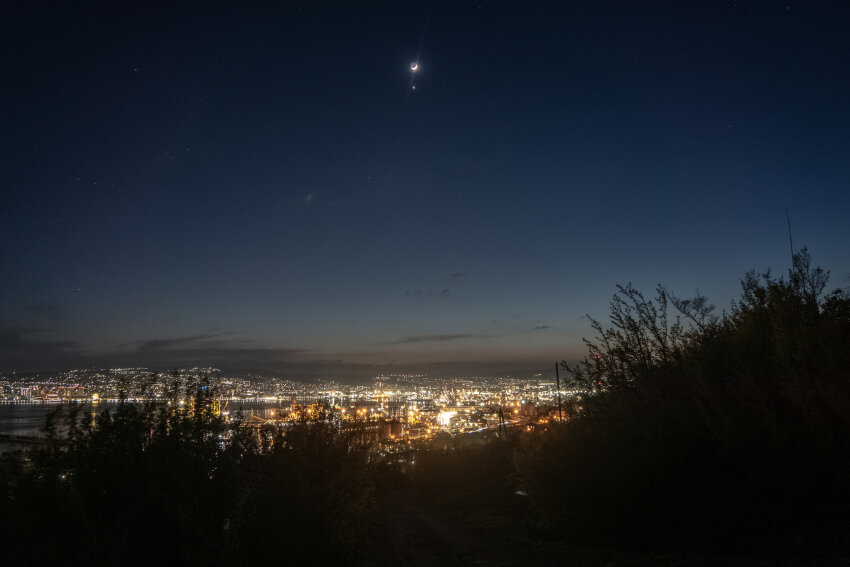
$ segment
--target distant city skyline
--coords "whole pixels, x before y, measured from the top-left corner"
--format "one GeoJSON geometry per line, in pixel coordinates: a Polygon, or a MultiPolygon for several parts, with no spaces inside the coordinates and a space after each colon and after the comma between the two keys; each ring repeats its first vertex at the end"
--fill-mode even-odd
{"type": "Polygon", "coordinates": [[[584,353],[581,337],[593,335],[586,314],[605,322],[614,286],[630,282],[649,295],[659,282],[683,298],[700,291],[722,311],[738,294],[738,280],[750,269],[784,274],[790,265],[786,208],[790,214],[795,249],[809,246],[814,262],[832,271],[830,289],[850,286],[850,7],[842,3],[660,3],[646,6],[599,3],[576,5],[482,3],[340,3],[204,5],[14,4],[0,21],[4,77],[0,95],[6,116],[0,140],[0,372],[52,371],[80,367],[219,367],[228,371],[358,380],[382,373],[421,372],[437,375],[551,373],[554,360],[577,361],[584,353]]]}

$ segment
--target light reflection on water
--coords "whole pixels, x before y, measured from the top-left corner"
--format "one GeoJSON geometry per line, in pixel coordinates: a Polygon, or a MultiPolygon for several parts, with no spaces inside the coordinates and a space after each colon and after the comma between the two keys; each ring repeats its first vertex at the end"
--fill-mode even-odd
{"type": "Polygon", "coordinates": [[[45,425],[47,414],[58,408],[59,404],[52,403],[36,404],[0,404],[0,434],[35,436],[44,434],[41,430],[45,425]]]}
{"type": "Polygon", "coordinates": [[[231,403],[227,405],[223,405],[223,411],[229,411],[232,417],[237,411],[241,411],[244,418],[250,417],[252,414],[257,417],[265,419],[270,419],[279,417],[278,412],[282,410],[284,414],[288,414],[289,404],[287,403],[280,405],[276,403],[255,402],[231,403]]]}
{"type": "MultiPolygon", "coordinates": [[[[34,403],[32,404],[0,404],[0,434],[27,436],[37,436],[44,435],[43,429],[45,425],[48,414],[61,406],[57,403],[34,403]]],[[[231,402],[222,402],[222,409],[233,415],[241,409],[243,416],[248,417],[252,414],[260,418],[269,419],[277,417],[277,413],[281,408],[286,412],[289,408],[288,402],[282,404],[265,402],[231,402]]],[[[108,408],[112,409],[116,408],[116,403],[102,403],[96,404],[86,403],[81,405],[83,412],[95,411],[99,413],[108,408]]]]}

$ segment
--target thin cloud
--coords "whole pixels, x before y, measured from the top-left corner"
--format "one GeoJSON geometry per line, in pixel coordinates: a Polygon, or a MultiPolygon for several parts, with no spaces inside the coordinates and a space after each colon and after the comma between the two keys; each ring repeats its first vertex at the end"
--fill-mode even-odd
{"type": "Polygon", "coordinates": [[[160,368],[203,366],[210,365],[233,369],[252,368],[305,370],[317,365],[308,361],[311,350],[296,348],[267,348],[252,346],[249,341],[221,337],[227,333],[212,333],[165,339],[151,339],[125,344],[111,350],[93,351],[83,349],[76,341],[59,339],[51,330],[35,327],[0,327],[0,369],[24,372],[66,370],[70,368],[95,367],[99,368],[116,367],[137,367],[160,368]]]}
{"type": "Polygon", "coordinates": [[[439,291],[433,290],[429,290],[423,291],[422,289],[418,289],[414,291],[405,291],[405,295],[411,297],[447,297],[452,295],[452,291],[451,288],[445,288],[439,291]]]}
{"type": "Polygon", "coordinates": [[[304,361],[304,355],[310,352],[309,350],[293,348],[248,348],[221,346],[212,345],[208,347],[129,353],[124,357],[151,366],[192,366],[209,364],[228,367],[285,367],[294,363],[304,361]]]}
{"type": "Polygon", "coordinates": [[[442,342],[459,340],[473,338],[489,338],[492,336],[486,335],[464,334],[436,334],[432,335],[423,335],[403,337],[391,342],[387,343],[395,345],[402,344],[408,344],[432,342],[442,342]]]}
{"type": "Polygon", "coordinates": [[[229,338],[230,333],[208,333],[168,339],[152,339],[131,343],[131,348],[120,355],[122,356],[151,361],[159,365],[176,363],[185,364],[189,361],[207,361],[220,363],[235,364],[247,362],[256,363],[280,363],[291,362],[310,352],[308,349],[278,347],[272,348],[251,346],[251,341],[229,338]]]}
{"type": "Polygon", "coordinates": [[[137,351],[146,352],[170,350],[178,348],[184,348],[188,346],[195,345],[221,337],[224,333],[209,333],[169,339],[154,339],[135,342],[137,351]]]}
{"type": "Polygon", "coordinates": [[[52,330],[35,327],[0,327],[0,369],[30,371],[36,366],[48,369],[59,369],[76,366],[86,353],[76,341],[56,339],[52,337],[52,330]]]}

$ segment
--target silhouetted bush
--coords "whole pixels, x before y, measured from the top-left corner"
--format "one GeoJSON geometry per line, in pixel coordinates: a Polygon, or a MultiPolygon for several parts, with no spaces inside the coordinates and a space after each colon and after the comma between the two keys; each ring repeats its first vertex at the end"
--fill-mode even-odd
{"type": "Polygon", "coordinates": [[[367,447],[352,444],[349,437],[325,422],[299,423],[287,431],[276,433],[270,450],[264,453],[250,452],[239,470],[240,488],[229,518],[230,534],[235,563],[250,563],[284,558],[291,564],[355,564],[369,548],[368,519],[373,510],[373,485],[367,447]]]}
{"type": "Polygon", "coordinates": [[[273,428],[261,432],[239,425],[228,429],[213,409],[216,393],[205,383],[192,386],[183,405],[176,385],[163,403],[122,403],[97,415],[82,415],[80,406],[67,406],[51,418],[47,431],[64,445],[3,459],[0,487],[0,534],[15,545],[4,548],[4,557],[16,564],[124,564],[241,565],[272,561],[295,564],[355,564],[359,558],[366,516],[371,510],[372,487],[367,453],[326,422],[303,422],[284,430],[273,428]]]}
{"type": "Polygon", "coordinates": [[[469,438],[459,437],[447,439],[444,443],[437,439],[417,452],[414,465],[410,467],[409,478],[418,496],[424,501],[439,505],[449,505],[454,508],[467,509],[490,505],[496,498],[513,498],[513,452],[516,445],[516,436],[510,436],[506,439],[483,439],[479,436],[469,438]]]}
{"type": "Polygon", "coordinates": [[[598,338],[588,342],[588,359],[571,370],[575,381],[589,393],[571,406],[571,420],[530,441],[517,459],[519,470],[542,520],[557,533],[570,540],[632,548],[693,550],[705,553],[799,554],[841,554],[850,522],[844,511],[850,501],[846,479],[850,477],[850,298],[840,290],[823,297],[828,274],[812,266],[806,250],[796,255],[788,279],[750,273],[744,278],[742,295],[729,312],[715,317],[705,299],[677,300],[660,287],[655,299],[648,299],[628,285],[620,288],[612,303],[610,328],[593,321],[598,338]]]}

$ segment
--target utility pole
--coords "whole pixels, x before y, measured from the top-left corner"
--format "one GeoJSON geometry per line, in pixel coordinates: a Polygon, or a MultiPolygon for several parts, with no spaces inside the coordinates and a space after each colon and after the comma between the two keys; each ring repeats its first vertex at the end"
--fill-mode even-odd
{"type": "Polygon", "coordinates": [[[561,394],[560,387],[559,370],[559,366],[557,362],[555,363],[556,379],[556,384],[558,401],[559,421],[560,423],[563,419],[562,414],[561,394]]]}
{"type": "Polygon", "coordinates": [[[499,431],[498,429],[500,439],[504,439],[507,434],[506,425],[502,406],[500,404],[499,411],[499,431]]]}

